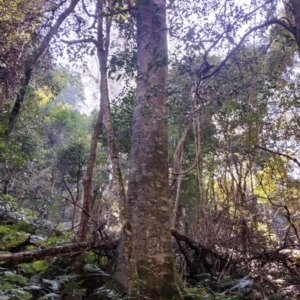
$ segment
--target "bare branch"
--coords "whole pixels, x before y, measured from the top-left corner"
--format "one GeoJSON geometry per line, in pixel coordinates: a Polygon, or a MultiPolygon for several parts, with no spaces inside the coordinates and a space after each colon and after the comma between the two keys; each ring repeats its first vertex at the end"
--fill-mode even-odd
{"type": "Polygon", "coordinates": [[[214,71],[207,75],[203,77],[202,76],[202,80],[207,79],[213,76],[220,71],[220,70],[237,51],[242,45],[248,36],[255,31],[271,25],[277,24],[282,26],[283,27],[295,36],[296,32],[294,28],[290,26],[284,21],[279,19],[274,18],[272,19],[267,21],[259,25],[253,27],[245,33],[238,44],[228,53],[226,57],[218,66],[214,71]]]}
{"type": "Polygon", "coordinates": [[[71,45],[83,43],[93,43],[96,47],[97,49],[98,47],[98,43],[95,39],[91,38],[85,38],[87,39],[71,40],[62,40],[60,41],[66,44],[71,45]]]}
{"type": "Polygon", "coordinates": [[[131,8],[121,10],[117,10],[108,14],[103,14],[103,17],[107,17],[114,16],[120,14],[122,14],[136,10],[136,8],[135,7],[131,7],[131,8]]]}
{"type": "Polygon", "coordinates": [[[291,160],[297,164],[298,166],[299,168],[300,166],[300,161],[295,158],[287,154],[286,154],[276,151],[271,150],[261,146],[256,145],[254,148],[257,148],[273,154],[287,158],[290,160],[291,160]]]}
{"type": "Polygon", "coordinates": [[[117,107],[117,108],[122,110],[127,113],[131,115],[133,115],[133,111],[129,109],[123,107],[115,104],[113,103],[111,103],[112,106],[117,107]]]}
{"type": "Polygon", "coordinates": [[[90,17],[96,18],[97,16],[97,10],[95,10],[95,14],[91,14],[88,10],[87,8],[84,0],[82,0],[82,4],[84,12],[90,17]]]}
{"type": "Polygon", "coordinates": [[[84,210],[84,213],[88,215],[94,223],[96,226],[98,223],[96,221],[85,208],[80,205],[76,202],[73,201],[68,198],[58,194],[54,193],[46,188],[42,187],[40,187],[44,190],[45,190],[53,195],[57,196],[71,203],[75,206],[82,210],[83,212],[84,210]]]}

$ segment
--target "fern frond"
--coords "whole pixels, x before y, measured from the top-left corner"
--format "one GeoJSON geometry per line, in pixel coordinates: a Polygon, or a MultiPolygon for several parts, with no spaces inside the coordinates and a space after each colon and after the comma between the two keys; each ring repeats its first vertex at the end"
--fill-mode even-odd
{"type": "Polygon", "coordinates": [[[40,300],[53,300],[60,299],[60,296],[58,294],[54,293],[49,293],[37,299],[40,300]]]}
{"type": "Polygon", "coordinates": [[[56,280],[43,279],[43,283],[44,283],[53,291],[58,291],[60,287],[60,282],[59,282],[56,280]]]}
{"type": "Polygon", "coordinates": [[[118,295],[115,291],[110,289],[106,287],[101,287],[97,289],[96,289],[93,294],[97,295],[101,295],[105,296],[105,297],[113,300],[120,299],[118,295]]]}
{"type": "Polygon", "coordinates": [[[66,283],[70,281],[78,278],[79,277],[81,276],[77,274],[71,274],[69,275],[63,275],[55,277],[56,281],[61,285],[66,283]]]}
{"type": "Polygon", "coordinates": [[[84,264],[83,270],[89,273],[93,273],[93,275],[106,276],[110,276],[110,275],[106,273],[97,266],[92,264],[86,264],[85,266],[84,264]]]}

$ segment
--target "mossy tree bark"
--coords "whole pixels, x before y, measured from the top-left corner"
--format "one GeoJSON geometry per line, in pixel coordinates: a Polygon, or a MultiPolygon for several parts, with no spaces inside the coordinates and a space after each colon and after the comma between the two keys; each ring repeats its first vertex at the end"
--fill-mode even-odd
{"type": "Polygon", "coordinates": [[[181,299],[181,295],[175,281],[175,269],[172,251],[171,228],[171,220],[172,214],[170,194],[168,183],[168,130],[166,101],[167,61],[166,4],[166,0],[140,0],[137,4],[137,20],[138,70],[137,91],[134,110],[134,121],[131,145],[131,158],[128,188],[128,200],[133,229],[136,260],[139,280],[140,294],[140,299],[181,299]]]}

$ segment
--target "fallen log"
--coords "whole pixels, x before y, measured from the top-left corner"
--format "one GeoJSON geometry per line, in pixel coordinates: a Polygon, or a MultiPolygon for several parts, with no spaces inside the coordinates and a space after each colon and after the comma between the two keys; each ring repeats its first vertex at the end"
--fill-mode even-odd
{"type": "MultiPolygon", "coordinates": [[[[66,256],[71,256],[77,254],[81,252],[87,251],[95,249],[102,251],[107,251],[116,249],[118,241],[114,240],[103,240],[99,241],[91,241],[71,243],[59,246],[41,249],[30,251],[24,251],[16,253],[3,253],[5,254],[0,253],[0,261],[3,262],[8,263],[12,265],[22,263],[26,263],[31,262],[36,260],[40,260],[48,258],[66,256]]],[[[174,233],[172,230],[172,234],[183,236],[179,233],[174,230],[174,233]]]]}
{"type": "Polygon", "coordinates": [[[259,267],[259,272],[263,266],[272,263],[277,263],[277,266],[282,266],[288,271],[293,278],[300,279],[300,267],[299,246],[294,244],[294,247],[288,246],[282,246],[275,249],[255,254],[247,258],[236,251],[236,256],[234,257],[228,253],[221,254],[214,248],[210,248],[199,242],[194,240],[187,236],[180,233],[174,229],[171,230],[172,235],[176,240],[178,244],[181,242],[185,242],[189,248],[195,251],[193,255],[197,259],[193,261],[182,247],[178,247],[182,253],[190,270],[191,274],[195,273],[195,269],[199,267],[199,262],[202,263],[207,270],[218,267],[217,271],[221,271],[225,269],[231,269],[231,273],[234,269],[238,274],[241,268],[241,265],[248,265],[248,269],[253,271],[253,266],[250,265],[253,261],[260,262],[259,267]]]}
{"type": "Polygon", "coordinates": [[[200,243],[195,241],[189,237],[180,233],[174,229],[172,229],[171,232],[172,236],[178,241],[182,241],[186,243],[191,249],[196,251],[197,252],[204,251],[204,252],[212,255],[217,258],[221,260],[225,260],[226,262],[226,258],[225,258],[221,255],[212,249],[200,243]]]}
{"type": "Polygon", "coordinates": [[[92,241],[72,243],[54,247],[42,249],[31,251],[25,251],[17,253],[12,253],[0,254],[0,261],[8,263],[13,265],[14,264],[25,263],[43,259],[48,258],[63,256],[70,256],[86,251],[94,249],[106,251],[116,249],[117,245],[117,241],[109,241],[92,241]]]}

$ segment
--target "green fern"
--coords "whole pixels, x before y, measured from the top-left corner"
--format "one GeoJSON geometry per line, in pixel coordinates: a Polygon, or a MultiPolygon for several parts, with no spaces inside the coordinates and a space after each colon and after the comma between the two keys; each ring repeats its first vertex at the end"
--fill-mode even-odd
{"type": "Polygon", "coordinates": [[[92,264],[85,264],[83,268],[83,270],[94,275],[101,276],[107,276],[109,277],[110,275],[106,273],[97,266],[92,264]]]}
{"type": "Polygon", "coordinates": [[[93,294],[103,296],[101,297],[105,297],[109,299],[115,300],[120,299],[120,296],[115,292],[117,291],[115,291],[104,286],[105,287],[101,287],[95,290],[93,294]]]}
{"type": "Polygon", "coordinates": [[[60,285],[60,284],[57,280],[43,279],[43,282],[47,288],[48,287],[50,290],[55,291],[59,291],[60,285]]]}
{"type": "Polygon", "coordinates": [[[58,292],[63,284],[65,284],[70,281],[78,278],[80,276],[78,275],[73,274],[69,275],[63,275],[55,277],[56,278],[52,280],[48,279],[43,279],[43,284],[44,282],[47,287],[54,292],[58,292]]]}
{"type": "Polygon", "coordinates": [[[59,297],[61,296],[55,293],[50,293],[46,294],[43,296],[37,299],[40,300],[53,300],[62,299],[59,297]]]}
{"type": "Polygon", "coordinates": [[[78,274],[71,274],[67,275],[63,275],[55,277],[57,281],[58,281],[60,285],[64,284],[72,280],[74,280],[80,277],[80,275],[78,274]]]}
{"type": "Polygon", "coordinates": [[[10,288],[12,289],[8,289],[5,291],[1,291],[1,295],[6,296],[8,300],[27,300],[32,299],[32,297],[30,293],[26,291],[22,288],[10,288]]]}
{"type": "Polygon", "coordinates": [[[206,292],[205,289],[201,288],[191,287],[193,288],[185,288],[184,291],[184,299],[189,300],[194,300],[205,299],[202,297],[206,296],[206,292]]]}

